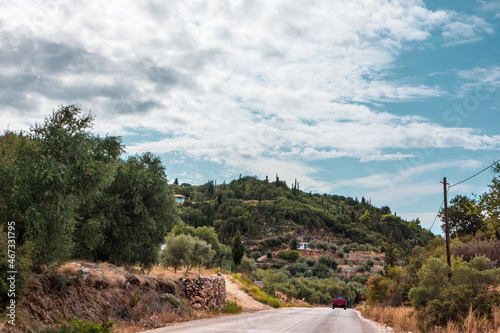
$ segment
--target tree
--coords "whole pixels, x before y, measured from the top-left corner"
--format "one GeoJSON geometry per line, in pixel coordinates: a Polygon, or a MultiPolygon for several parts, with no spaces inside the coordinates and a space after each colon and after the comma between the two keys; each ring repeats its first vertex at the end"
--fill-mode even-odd
{"type": "MultiPolygon", "coordinates": [[[[496,175],[492,180],[492,184],[488,185],[490,191],[480,196],[480,204],[482,209],[485,213],[485,223],[489,234],[491,238],[500,239],[500,176],[496,175]]],[[[500,173],[500,164],[497,164],[493,169],[497,174],[500,173]]]]}
{"type": "Polygon", "coordinates": [[[215,252],[212,248],[211,245],[197,237],[193,237],[193,247],[192,252],[190,256],[188,265],[187,266],[186,273],[190,268],[192,266],[198,266],[201,270],[201,266],[206,264],[211,261],[215,254],[215,252]]]}
{"type": "Polygon", "coordinates": [[[178,268],[184,265],[188,267],[191,263],[192,256],[195,245],[195,240],[193,236],[183,234],[177,235],[170,234],[166,239],[166,248],[162,251],[161,262],[162,265],[168,267],[173,267],[175,272],[176,272],[178,268]]]}
{"type": "Polygon", "coordinates": [[[297,238],[292,236],[292,238],[290,240],[290,249],[293,250],[297,250],[299,246],[300,245],[298,240],[297,238]]]}
{"type": "Polygon", "coordinates": [[[94,118],[90,114],[82,115],[80,107],[76,105],[62,106],[43,122],[34,126],[26,133],[6,133],[2,138],[0,173],[2,189],[0,201],[2,205],[1,218],[5,221],[16,221],[16,242],[21,245],[28,241],[33,243],[33,267],[49,266],[54,263],[59,263],[75,255],[85,257],[88,253],[81,249],[94,248],[103,241],[102,232],[102,225],[106,222],[100,214],[96,214],[96,206],[102,199],[103,190],[112,182],[119,156],[123,151],[120,139],[115,137],[101,138],[90,133],[94,118]]]}
{"type": "Polygon", "coordinates": [[[359,222],[362,224],[370,224],[372,221],[372,219],[368,210],[366,210],[364,214],[359,218],[359,222]]]}
{"type": "Polygon", "coordinates": [[[396,266],[397,262],[397,257],[396,259],[395,251],[394,242],[391,234],[386,244],[385,249],[385,266],[384,268],[387,275],[387,273],[389,268],[392,267],[396,266]]]}
{"type": "MultiPolygon", "coordinates": [[[[448,208],[448,217],[449,229],[451,237],[457,236],[474,235],[479,230],[480,230],[483,224],[482,218],[475,200],[467,197],[468,196],[457,195],[451,200],[451,204],[448,208]]],[[[444,221],[444,210],[441,210],[439,214],[440,218],[444,221]]],[[[444,233],[445,229],[444,222],[441,227],[444,233]]]]}
{"type": "Polygon", "coordinates": [[[106,192],[107,199],[104,203],[103,213],[110,222],[105,228],[104,235],[106,241],[96,251],[96,259],[111,262],[117,264],[139,264],[148,268],[157,262],[160,249],[168,230],[177,221],[176,206],[173,196],[170,192],[165,174],[165,170],[159,158],[154,156],[150,153],[146,153],[140,156],[132,156],[119,166],[115,179],[106,192]]]}
{"type": "Polygon", "coordinates": [[[245,249],[241,239],[241,235],[239,231],[237,231],[236,235],[234,238],[232,245],[232,254],[233,262],[235,263],[236,267],[236,273],[237,271],[238,265],[240,264],[243,257],[245,253],[245,249]]]}

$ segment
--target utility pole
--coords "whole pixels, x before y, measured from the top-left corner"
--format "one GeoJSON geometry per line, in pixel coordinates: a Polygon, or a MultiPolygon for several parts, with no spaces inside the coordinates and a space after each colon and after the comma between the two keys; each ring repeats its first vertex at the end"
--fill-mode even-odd
{"type": "Polygon", "coordinates": [[[447,186],[446,177],[444,177],[443,180],[444,200],[444,207],[445,227],[446,246],[447,258],[447,263],[450,268],[450,271],[449,276],[451,279],[451,263],[450,250],[449,229],[448,219],[447,202],[447,186]]]}

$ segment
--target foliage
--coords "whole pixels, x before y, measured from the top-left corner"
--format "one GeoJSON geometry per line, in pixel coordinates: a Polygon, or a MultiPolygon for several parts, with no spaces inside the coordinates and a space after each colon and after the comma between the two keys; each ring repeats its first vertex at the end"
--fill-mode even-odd
{"type": "Polygon", "coordinates": [[[175,308],[179,308],[181,303],[176,297],[171,294],[166,294],[161,297],[161,298],[166,300],[175,308]]]}
{"type": "Polygon", "coordinates": [[[111,328],[114,322],[108,321],[105,325],[98,324],[94,324],[93,322],[81,319],[73,318],[75,317],[70,317],[67,322],[59,327],[55,328],[47,328],[41,331],[47,333],[111,333],[111,328]]]}
{"type": "Polygon", "coordinates": [[[161,258],[161,264],[167,267],[172,266],[176,272],[179,267],[186,266],[186,273],[193,266],[201,266],[211,261],[215,253],[211,247],[211,245],[197,237],[194,237],[190,235],[182,234],[175,235],[174,233],[170,233],[165,239],[166,243],[165,249],[162,251],[161,258]]]}
{"type": "Polygon", "coordinates": [[[481,210],[485,212],[485,218],[484,222],[488,233],[491,238],[500,239],[500,179],[499,175],[500,171],[500,164],[497,164],[493,169],[497,174],[492,180],[492,184],[488,185],[489,191],[480,196],[480,202],[481,210]]]}
{"type": "Polygon", "coordinates": [[[234,314],[241,313],[242,311],[242,306],[241,306],[235,301],[229,301],[222,311],[226,313],[234,314]]]}
{"type": "MultiPolygon", "coordinates": [[[[334,195],[323,195],[306,193],[293,186],[291,190],[278,176],[275,182],[260,180],[255,177],[245,176],[227,183],[217,184],[211,181],[199,186],[184,184],[174,186],[176,192],[195,199],[191,202],[187,201],[180,209],[180,217],[188,225],[214,227],[221,241],[228,243],[238,231],[248,239],[266,238],[260,244],[259,250],[263,253],[270,248],[277,249],[284,243],[295,247],[293,236],[284,237],[280,230],[300,231],[306,229],[320,228],[339,235],[343,241],[349,239],[360,244],[370,244],[375,247],[383,245],[390,233],[393,232],[395,246],[403,251],[408,251],[416,245],[423,246],[435,236],[423,229],[417,221],[407,222],[391,215],[388,207],[378,208],[365,201],[361,203],[355,199],[334,195]],[[390,218],[381,219],[389,213],[390,218]],[[209,188],[214,194],[209,195],[209,188]]],[[[310,242],[311,248],[321,248],[325,250],[337,250],[337,244],[316,240],[310,242]]]]}
{"type": "Polygon", "coordinates": [[[239,267],[240,269],[240,271],[248,273],[254,272],[257,268],[256,269],[255,261],[251,258],[246,257],[246,254],[242,259],[239,267]]]}
{"type": "Polygon", "coordinates": [[[16,274],[15,277],[15,297],[21,297],[27,289],[29,280],[31,276],[30,263],[31,265],[30,248],[30,244],[25,244],[24,246],[16,248],[8,245],[13,245],[13,243],[9,241],[7,232],[4,232],[4,228],[6,231],[13,230],[13,225],[11,222],[9,230],[9,222],[5,226],[0,223],[0,249],[3,249],[0,253],[0,305],[5,304],[8,300],[12,298],[11,281],[7,280],[12,276],[8,272],[14,270],[9,267],[10,262],[14,262],[16,274]],[[15,252],[9,252],[8,249],[9,249],[15,252]],[[15,257],[13,257],[13,253],[15,253],[15,257]]]}
{"type": "Polygon", "coordinates": [[[457,242],[453,243],[452,254],[458,257],[462,257],[466,261],[471,261],[474,257],[478,256],[483,255],[490,259],[492,262],[496,262],[497,266],[500,266],[500,240],[493,240],[475,241],[476,240],[466,243],[457,242]]]}
{"type": "MultiPolygon", "coordinates": [[[[483,219],[481,215],[480,210],[475,200],[467,197],[468,196],[457,195],[452,199],[448,208],[448,222],[450,235],[451,237],[458,236],[474,235],[483,225],[483,219]]],[[[444,222],[444,209],[439,212],[440,217],[444,222]]],[[[444,233],[445,230],[445,225],[443,222],[442,229],[444,233]]]]}
{"type": "Polygon", "coordinates": [[[232,254],[233,262],[235,263],[236,267],[236,273],[237,271],[238,265],[240,264],[243,257],[245,253],[245,249],[243,244],[241,240],[241,236],[239,232],[238,230],[232,244],[232,254]]]}
{"type": "Polygon", "coordinates": [[[116,264],[139,263],[146,267],[150,267],[157,262],[159,250],[169,229],[176,218],[174,198],[170,193],[160,159],[148,153],[141,156],[130,156],[118,169],[114,180],[105,193],[110,200],[105,202],[107,208],[103,214],[110,222],[104,230],[105,243],[97,248],[95,258],[97,260],[109,261],[116,264]]]}
{"type": "Polygon", "coordinates": [[[94,117],[89,114],[81,115],[81,110],[77,105],[62,106],[42,123],[34,126],[27,132],[7,132],[0,137],[0,221],[16,221],[16,243],[18,247],[31,244],[32,266],[37,269],[56,265],[72,257],[93,260],[105,260],[120,264],[136,264],[147,268],[156,262],[160,244],[176,218],[175,205],[167,184],[163,166],[158,158],[148,154],[130,157],[125,161],[120,158],[124,150],[120,138],[107,136],[103,138],[91,133],[94,117]]]}
{"type": "Polygon", "coordinates": [[[280,250],[278,253],[278,257],[284,260],[291,261],[289,262],[294,262],[298,259],[300,255],[298,250],[289,250],[291,251],[284,250],[280,250]]]}
{"type": "Polygon", "coordinates": [[[422,267],[418,273],[419,281],[418,285],[410,290],[409,297],[414,307],[419,310],[419,317],[422,322],[422,327],[427,328],[437,325],[444,326],[448,321],[461,322],[467,315],[471,307],[479,316],[489,316],[495,307],[500,304],[500,294],[496,289],[500,282],[500,269],[490,269],[493,265],[487,257],[477,257],[468,263],[457,261],[452,270],[452,278],[448,279],[449,268],[441,259],[431,258],[422,267]]]}

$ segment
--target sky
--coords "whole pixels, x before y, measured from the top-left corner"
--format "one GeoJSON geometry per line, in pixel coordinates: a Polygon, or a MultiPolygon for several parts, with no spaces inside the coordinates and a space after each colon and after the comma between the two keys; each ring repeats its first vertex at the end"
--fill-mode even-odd
{"type": "MultiPolygon", "coordinates": [[[[423,227],[430,228],[443,200],[443,176],[452,184],[458,183],[500,159],[500,1],[402,0],[321,0],[115,1],[0,1],[0,130],[27,130],[62,105],[79,104],[83,110],[95,116],[95,132],[101,135],[122,136],[128,154],[140,154],[149,151],[161,157],[169,180],[198,185],[211,180],[230,182],[241,174],[273,179],[277,175],[290,184],[296,179],[304,191],[366,198],[377,206],[390,206],[393,212],[407,220],[419,218],[423,227]]],[[[448,196],[480,194],[486,192],[494,174],[489,170],[449,190],[448,196]]],[[[438,220],[430,231],[441,233],[438,220]]]]}

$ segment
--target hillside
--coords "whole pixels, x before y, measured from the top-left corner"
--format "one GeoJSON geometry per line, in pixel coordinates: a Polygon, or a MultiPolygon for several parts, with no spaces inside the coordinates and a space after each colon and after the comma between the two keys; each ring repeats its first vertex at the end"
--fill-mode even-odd
{"type": "Polygon", "coordinates": [[[390,237],[402,254],[406,254],[416,245],[424,246],[433,238],[433,234],[421,227],[418,220],[408,222],[392,214],[389,207],[376,207],[364,198],[360,200],[337,195],[305,193],[296,182],[290,187],[276,176],[276,181],[262,180],[249,176],[244,177],[240,178],[229,183],[217,184],[212,180],[201,186],[193,186],[189,184],[175,184],[170,187],[173,193],[184,195],[186,200],[179,209],[180,216],[185,223],[194,226],[213,226],[222,242],[227,242],[239,230],[250,244],[259,243],[263,249],[278,246],[287,241],[292,235],[304,241],[327,239],[347,240],[360,244],[369,244],[375,247],[384,248],[390,237]]]}

